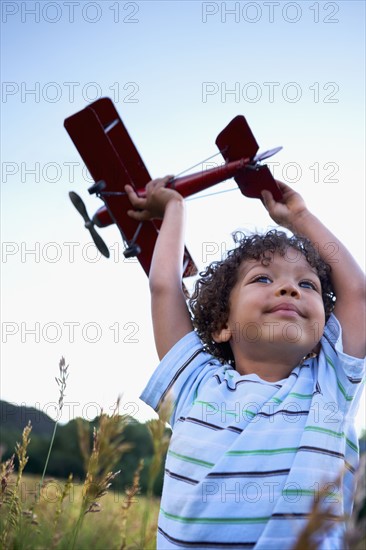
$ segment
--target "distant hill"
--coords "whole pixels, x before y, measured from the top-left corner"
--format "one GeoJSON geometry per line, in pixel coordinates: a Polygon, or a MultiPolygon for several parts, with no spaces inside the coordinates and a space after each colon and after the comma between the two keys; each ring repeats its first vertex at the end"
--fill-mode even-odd
{"type": "Polygon", "coordinates": [[[2,428],[8,432],[17,432],[21,434],[25,426],[31,421],[32,427],[32,433],[41,436],[50,437],[53,432],[55,421],[46,414],[40,410],[33,407],[28,407],[24,405],[19,406],[5,401],[0,400],[0,424],[2,428]]]}
{"type": "MultiPolygon", "coordinates": [[[[32,427],[27,454],[29,458],[26,468],[26,472],[41,475],[46,461],[53,432],[56,424],[47,414],[36,408],[23,405],[19,406],[5,401],[0,401],[0,461],[6,461],[12,456],[17,442],[21,442],[23,430],[30,420],[32,427]]],[[[80,422],[83,426],[83,431],[86,435],[83,441],[83,449],[88,446],[89,436],[89,454],[93,446],[93,428],[100,425],[98,417],[92,421],[79,418],[57,426],[47,469],[47,476],[62,479],[67,479],[70,473],[74,474],[74,479],[82,479],[85,475],[85,468],[84,459],[80,449],[80,422]]],[[[145,493],[148,487],[151,462],[154,449],[150,432],[147,424],[143,424],[131,417],[122,420],[121,416],[121,441],[129,446],[122,458],[115,467],[120,473],[113,484],[116,489],[121,490],[132,484],[137,466],[143,459],[144,465],[140,479],[141,492],[145,493]]],[[[163,480],[163,462],[154,486],[154,494],[160,494],[163,480]]],[[[18,468],[18,458],[15,462],[18,468]]]]}

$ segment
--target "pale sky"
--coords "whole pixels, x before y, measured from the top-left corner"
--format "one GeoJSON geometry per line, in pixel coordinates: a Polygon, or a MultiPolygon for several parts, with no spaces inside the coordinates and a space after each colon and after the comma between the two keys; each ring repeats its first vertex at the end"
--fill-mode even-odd
{"type": "MultiPolygon", "coordinates": [[[[362,267],[365,260],[364,124],[365,80],[364,1],[319,2],[167,2],[68,1],[2,2],[1,64],[2,68],[2,312],[1,396],[3,400],[35,406],[54,416],[59,391],[55,382],[60,357],[64,354],[70,370],[62,422],[81,415],[89,419],[113,406],[119,394],[123,394],[121,410],[144,420],[153,413],[137,399],[158,361],[153,342],[147,278],[137,262],[124,260],[122,243],[116,226],[99,231],[111,250],[111,259],[100,258],[67,195],[71,189],[81,195],[91,216],[103,203],[86,191],[91,184],[80,157],[63,126],[63,120],[101,96],[110,96],[153,177],[179,172],[216,152],[215,137],[236,114],[245,115],[262,150],[281,145],[285,148],[271,160],[275,175],[301,192],[311,210],[345,243],[362,267]]],[[[247,199],[235,191],[188,201],[187,245],[200,269],[231,247],[231,234],[235,229],[262,230],[274,225],[259,201],[247,199]]],[[[359,432],[365,424],[365,400],[356,420],[359,432]]],[[[210,192],[236,188],[233,180],[212,188],[210,192]]]]}

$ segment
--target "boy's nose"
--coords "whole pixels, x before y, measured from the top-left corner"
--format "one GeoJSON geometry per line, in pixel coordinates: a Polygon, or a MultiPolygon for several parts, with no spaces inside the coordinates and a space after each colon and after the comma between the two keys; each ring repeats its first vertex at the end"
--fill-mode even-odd
{"type": "Polygon", "coordinates": [[[280,285],[277,290],[276,292],[276,296],[290,296],[294,298],[296,298],[300,297],[300,293],[297,287],[294,285],[290,283],[285,283],[281,285],[280,285]]]}

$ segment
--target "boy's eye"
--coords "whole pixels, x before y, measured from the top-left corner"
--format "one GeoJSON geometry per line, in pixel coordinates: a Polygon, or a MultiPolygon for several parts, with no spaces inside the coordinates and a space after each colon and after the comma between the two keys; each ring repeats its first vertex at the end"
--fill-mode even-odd
{"type": "Polygon", "coordinates": [[[303,288],[310,288],[314,290],[317,290],[317,286],[311,281],[305,280],[299,283],[299,287],[300,286],[303,288]]]}
{"type": "Polygon", "coordinates": [[[260,275],[254,278],[253,282],[265,283],[266,284],[273,282],[272,281],[269,276],[264,275],[260,275]]]}

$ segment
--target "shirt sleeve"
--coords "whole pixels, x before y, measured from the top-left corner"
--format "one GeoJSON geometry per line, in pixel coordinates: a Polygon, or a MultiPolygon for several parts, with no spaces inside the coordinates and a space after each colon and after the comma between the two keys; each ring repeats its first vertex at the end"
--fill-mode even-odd
{"type": "Polygon", "coordinates": [[[355,358],[343,352],[342,335],[342,328],[337,318],[332,313],[326,324],[321,342],[320,362],[323,362],[324,367],[323,374],[329,379],[329,377],[335,377],[336,387],[338,402],[342,401],[347,403],[349,407],[354,406],[360,397],[364,383],[365,369],[365,360],[361,358],[355,358]]]}
{"type": "Polygon", "coordinates": [[[186,335],[174,345],[164,357],[154,372],[140,397],[143,401],[158,411],[165,400],[171,408],[170,423],[173,427],[176,419],[182,415],[185,407],[191,405],[198,387],[207,377],[211,377],[214,371],[218,369],[220,364],[213,356],[204,351],[203,345],[196,333],[192,331],[186,335]]]}

